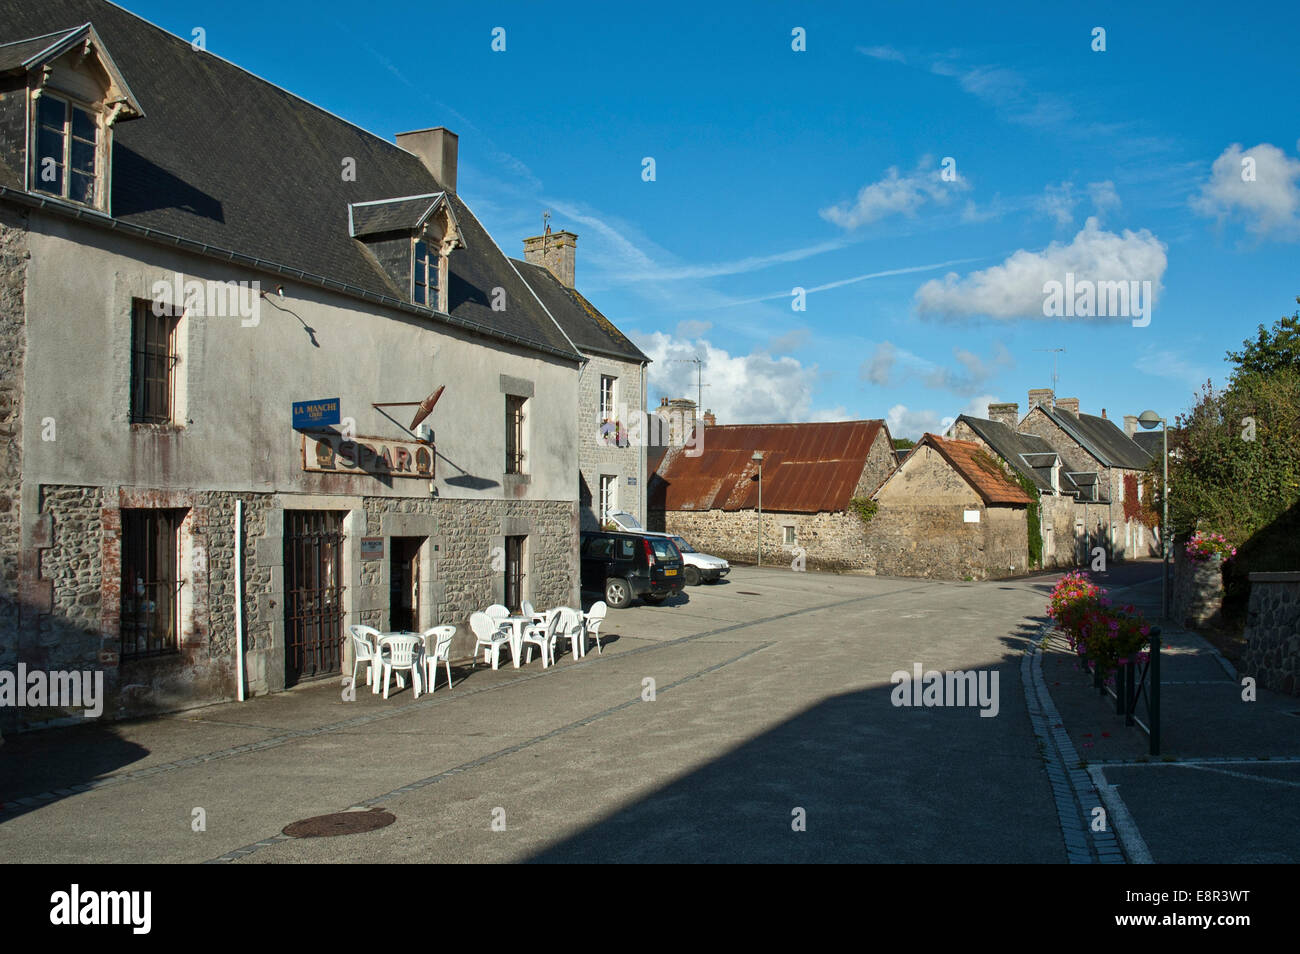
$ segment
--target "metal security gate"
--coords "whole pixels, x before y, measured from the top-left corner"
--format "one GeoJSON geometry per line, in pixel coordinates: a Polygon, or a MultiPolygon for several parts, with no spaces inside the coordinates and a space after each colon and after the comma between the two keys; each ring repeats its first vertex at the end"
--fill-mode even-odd
{"type": "Polygon", "coordinates": [[[305,679],[336,674],[341,671],[343,634],[342,529],[343,513],[326,511],[286,511],[284,540],[285,644],[286,687],[305,679]]]}

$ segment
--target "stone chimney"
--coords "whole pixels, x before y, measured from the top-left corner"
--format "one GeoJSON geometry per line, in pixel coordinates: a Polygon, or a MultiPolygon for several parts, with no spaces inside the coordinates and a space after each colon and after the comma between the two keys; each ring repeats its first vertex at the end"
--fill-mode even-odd
{"type": "Polygon", "coordinates": [[[716,426],[716,418],[711,409],[703,413],[702,420],[705,426],[716,426]]]}
{"type": "Polygon", "coordinates": [[[1135,435],[1138,427],[1138,418],[1134,415],[1124,415],[1124,431],[1126,435],[1131,438],[1135,435]]]}
{"type": "Polygon", "coordinates": [[[524,238],[524,249],[525,259],[528,263],[544,267],[549,271],[567,288],[575,287],[576,234],[568,231],[555,231],[544,235],[524,238]]]}
{"type": "Polygon", "coordinates": [[[1079,398],[1058,398],[1055,403],[1055,407],[1069,411],[1075,415],[1079,414],[1079,398]]]}
{"type": "Polygon", "coordinates": [[[396,134],[395,139],[398,146],[415,155],[419,158],[441,186],[448,192],[456,193],[457,183],[458,135],[443,127],[427,129],[396,134]]]}
{"type": "Polygon", "coordinates": [[[1008,403],[992,403],[988,405],[989,420],[1004,424],[1014,431],[1017,427],[1019,422],[1019,405],[1015,402],[1008,403]]]}
{"type": "Polygon", "coordinates": [[[1030,389],[1028,392],[1028,405],[1031,410],[1036,406],[1043,405],[1050,409],[1055,406],[1055,395],[1053,389],[1041,388],[1039,389],[1030,389]]]}
{"type": "Polygon", "coordinates": [[[696,402],[687,398],[669,399],[665,397],[655,412],[660,421],[658,430],[662,433],[667,428],[667,444],[671,446],[683,446],[696,427],[697,407],[696,402]]]}

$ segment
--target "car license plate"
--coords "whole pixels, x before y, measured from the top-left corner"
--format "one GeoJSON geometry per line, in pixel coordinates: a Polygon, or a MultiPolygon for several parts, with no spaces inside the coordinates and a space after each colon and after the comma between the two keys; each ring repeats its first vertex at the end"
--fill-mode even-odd
{"type": "Polygon", "coordinates": [[[679,572],[675,569],[668,569],[664,571],[666,576],[675,576],[679,572]]]}

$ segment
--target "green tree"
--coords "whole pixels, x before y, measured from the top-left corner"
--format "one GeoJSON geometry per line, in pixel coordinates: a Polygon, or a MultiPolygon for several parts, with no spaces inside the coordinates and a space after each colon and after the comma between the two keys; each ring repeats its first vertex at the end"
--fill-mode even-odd
{"type": "MultiPolygon", "coordinates": [[[[1233,382],[1252,375],[1269,375],[1288,370],[1300,372],[1300,311],[1289,317],[1283,316],[1268,330],[1260,323],[1255,339],[1245,339],[1241,351],[1229,351],[1226,358],[1237,366],[1232,373],[1233,382]]],[[[1296,301],[1300,305],[1300,295],[1296,301]]]]}

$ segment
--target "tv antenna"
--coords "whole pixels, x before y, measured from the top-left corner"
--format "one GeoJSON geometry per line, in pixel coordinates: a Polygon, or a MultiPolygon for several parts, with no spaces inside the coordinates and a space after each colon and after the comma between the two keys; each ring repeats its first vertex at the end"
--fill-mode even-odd
{"type": "Polygon", "coordinates": [[[1060,353],[1063,353],[1067,350],[1063,348],[1044,348],[1035,350],[1041,352],[1049,352],[1053,353],[1052,389],[1054,394],[1057,389],[1059,377],[1058,372],[1058,359],[1060,353]]]}
{"type": "Polygon", "coordinates": [[[702,414],[702,391],[703,387],[711,386],[702,384],[702,360],[697,356],[687,359],[668,359],[667,363],[691,363],[696,365],[697,371],[697,415],[702,414]]]}

